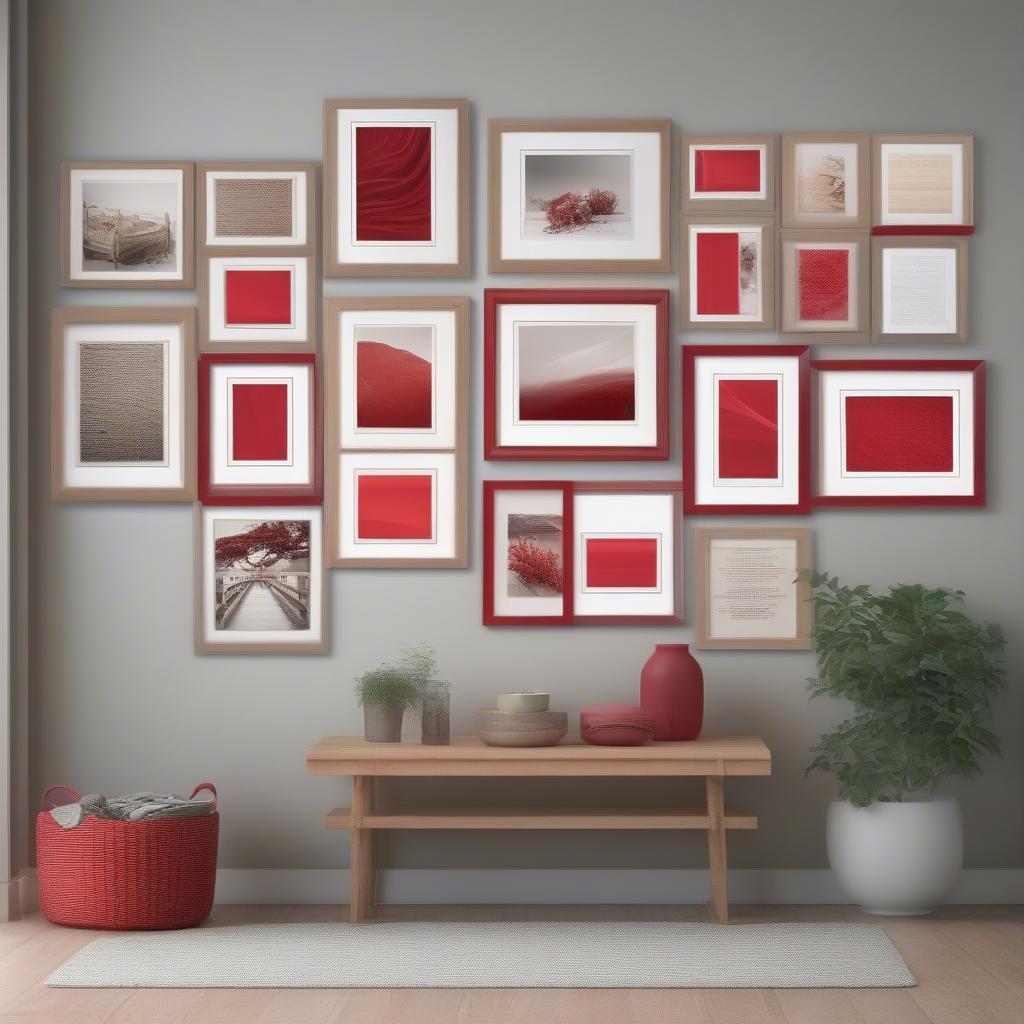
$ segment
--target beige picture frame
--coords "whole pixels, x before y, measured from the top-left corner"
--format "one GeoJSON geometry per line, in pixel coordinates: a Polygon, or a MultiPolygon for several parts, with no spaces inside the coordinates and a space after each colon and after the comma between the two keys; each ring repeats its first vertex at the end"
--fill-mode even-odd
{"type": "Polygon", "coordinates": [[[782,133],[781,150],[782,177],[781,200],[781,225],[783,229],[869,230],[871,225],[873,196],[871,189],[871,136],[866,133],[801,133],[782,133]],[[798,205],[797,148],[802,145],[830,144],[857,145],[856,174],[857,196],[857,211],[855,215],[830,213],[801,213],[798,205]]]}
{"type": "Polygon", "coordinates": [[[700,215],[718,213],[774,212],[777,207],[777,197],[778,135],[773,133],[715,133],[717,134],[685,135],[680,139],[680,189],[681,207],[686,215],[700,215]],[[693,174],[690,148],[703,146],[731,147],[765,147],[764,170],[765,171],[765,198],[733,199],[716,197],[702,198],[691,195],[693,174]]]}

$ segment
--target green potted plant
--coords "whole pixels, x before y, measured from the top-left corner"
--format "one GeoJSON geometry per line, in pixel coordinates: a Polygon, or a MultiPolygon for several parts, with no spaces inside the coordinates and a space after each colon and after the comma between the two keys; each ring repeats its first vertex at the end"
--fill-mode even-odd
{"type": "Polygon", "coordinates": [[[426,644],[405,649],[397,662],[386,663],[365,673],[356,679],[357,700],[364,710],[364,735],[366,740],[374,742],[400,742],[404,714],[407,708],[416,706],[422,701],[432,709],[430,714],[432,734],[438,733],[430,742],[448,742],[447,718],[448,714],[447,698],[448,684],[436,677],[436,652],[426,644]],[[440,707],[435,707],[444,697],[442,723],[440,707]]]}
{"type": "Polygon", "coordinates": [[[1000,741],[991,729],[993,702],[1005,684],[1001,661],[1005,640],[998,624],[973,622],[962,610],[965,596],[961,591],[912,585],[891,586],[887,594],[874,594],[868,586],[843,587],[835,577],[801,572],[810,585],[815,617],[813,632],[819,675],[808,681],[811,697],[827,695],[851,700],[855,713],[821,738],[807,771],[830,771],[837,779],[840,799],[829,805],[827,839],[830,864],[845,892],[872,914],[920,914],[930,912],[946,898],[962,867],[963,831],[958,801],[933,795],[936,783],[945,777],[978,775],[983,755],[1000,753],[1000,741]]]}

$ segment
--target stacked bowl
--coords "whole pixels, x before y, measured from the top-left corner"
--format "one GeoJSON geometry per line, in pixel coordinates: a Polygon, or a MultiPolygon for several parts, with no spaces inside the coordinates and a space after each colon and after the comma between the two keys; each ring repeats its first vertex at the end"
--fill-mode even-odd
{"type": "Polygon", "coordinates": [[[512,747],[532,747],[557,745],[566,735],[568,730],[568,713],[549,710],[549,696],[546,692],[498,693],[496,709],[482,709],[478,712],[477,735],[486,745],[512,747]]]}

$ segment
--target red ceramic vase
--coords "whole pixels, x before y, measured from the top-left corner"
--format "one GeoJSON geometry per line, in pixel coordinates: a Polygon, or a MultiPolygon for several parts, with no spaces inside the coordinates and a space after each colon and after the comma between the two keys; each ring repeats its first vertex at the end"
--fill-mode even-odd
{"type": "Polygon", "coordinates": [[[640,704],[653,717],[655,725],[654,740],[694,740],[700,735],[703,719],[703,677],[701,668],[690,652],[687,644],[657,644],[654,652],[642,669],[640,685],[640,704]]]}

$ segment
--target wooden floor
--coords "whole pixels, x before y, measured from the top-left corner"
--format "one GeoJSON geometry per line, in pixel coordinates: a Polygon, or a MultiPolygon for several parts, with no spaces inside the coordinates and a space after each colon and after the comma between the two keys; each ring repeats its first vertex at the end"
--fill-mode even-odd
{"type": "MultiPolygon", "coordinates": [[[[878,919],[846,907],[735,908],[734,922],[777,921],[872,921],[883,925],[918,979],[918,988],[902,990],[483,990],[47,990],[42,983],[51,971],[97,933],[54,927],[36,915],[0,926],[0,1024],[621,1024],[930,1024],[1007,1024],[1024,1021],[1024,907],[956,907],[927,918],[878,919]]],[[[704,920],[701,908],[559,907],[504,907],[386,909],[388,919],[414,919],[430,916],[452,919],[607,919],[704,920]]],[[[220,906],[213,915],[216,922],[347,920],[347,908],[302,906],[241,907],[220,906]]]]}

